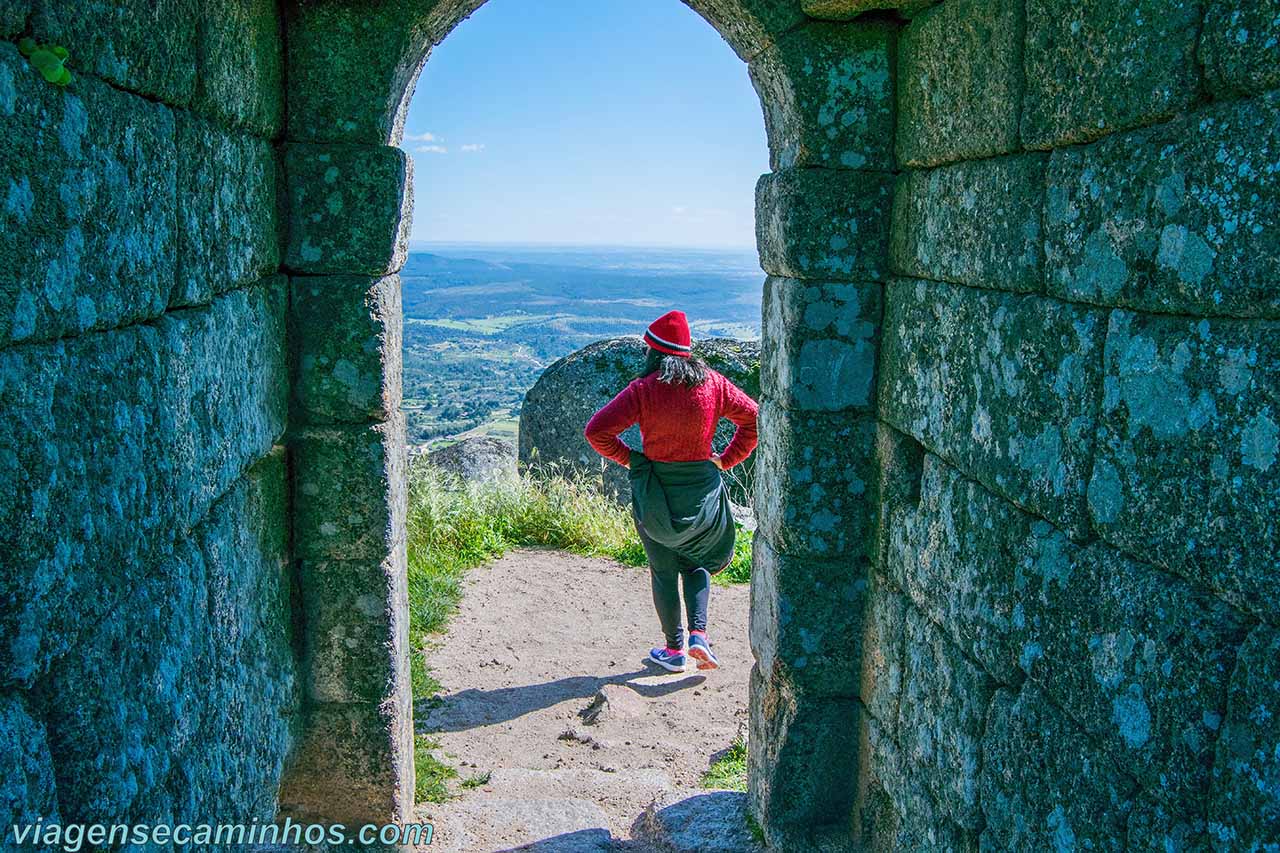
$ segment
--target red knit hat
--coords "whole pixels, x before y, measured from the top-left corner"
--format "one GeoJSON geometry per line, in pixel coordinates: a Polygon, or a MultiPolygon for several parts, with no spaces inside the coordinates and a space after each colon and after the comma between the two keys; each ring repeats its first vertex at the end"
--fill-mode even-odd
{"type": "Polygon", "coordinates": [[[691,355],[691,337],[686,315],[681,311],[673,310],[654,321],[649,325],[643,337],[648,346],[662,353],[686,358],[691,355]]]}

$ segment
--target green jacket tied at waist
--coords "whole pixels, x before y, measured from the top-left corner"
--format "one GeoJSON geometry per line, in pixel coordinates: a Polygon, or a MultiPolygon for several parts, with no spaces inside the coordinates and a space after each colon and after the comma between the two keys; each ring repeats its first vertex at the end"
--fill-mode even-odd
{"type": "Polygon", "coordinates": [[[689,566],[705,568],[715,574],[732,560],[736,530],[728,496],[720,471],[710,460],[683,462],[659,462],[651,460],[639,451],[631,450],[629,474],[633,515],[642,531],[665,551],[662,557],[671,561],[674,565],[659,568],[683,568],[675,564],[685,560],[689,566]]]}

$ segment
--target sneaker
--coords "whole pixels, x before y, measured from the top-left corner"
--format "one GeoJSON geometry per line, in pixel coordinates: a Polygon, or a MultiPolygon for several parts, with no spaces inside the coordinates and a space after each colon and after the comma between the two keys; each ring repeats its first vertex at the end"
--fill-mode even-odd
{"type": "Polygon", "coordinates": [[[697,669],[702,670],[716,669],[719,665],[718,660],[712,651],[706,637],[705,632],[697,631],[691,631],[689,635],[689,656],[697,661],[697,669]]]}
{"type": "Polygon", "coordinates": [[[686,657],[683,650],[658,647],[650,650],[649,660],[671,672],[686,672],[686,657]]]}

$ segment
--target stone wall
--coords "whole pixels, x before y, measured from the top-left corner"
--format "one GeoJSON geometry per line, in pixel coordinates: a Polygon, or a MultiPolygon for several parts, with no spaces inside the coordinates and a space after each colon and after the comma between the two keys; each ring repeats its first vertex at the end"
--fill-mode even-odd
{"type": "Polygon", "coordinates": [[[845,849],[855,800],[859,726],[864,714],[856,689],[862,613],[867,605],[869,564],[864,543],[872,533],[876,418],[876,366],[884,299],[893,182],[894,58],[897,25],[886,19],[843,23],[808,21],[784,34],[749,65],[765,111],[775,170],[757,183],[756,227],[762,266],[767,276],[763,301],[760,432],[754,499],[759,525],[755,538],[750,633],[755,662],[751,680],[749,766],[752,809],[772,846],[781,849],[845,849]]]}
{"type": "Polygon", "coordinates": [[[944,1],[905,21],[897,36],[896,165],[876,394],[875,518],[854,694],[861,712],[855,834],[867,850],[1256,850],[1280,843],[1276,652],[1280,637],[1280,465],[1276,461],[1280,406],[1280,50],[1280,6],[1272,2],[944,1]]]}
{"type": "Polygon", "coordinates": [[[294,410],[291,437],[294,490],[294,543],[300,571],[307,726],[281,794],[281,814],[300,820],[332,820],[350,825],[410,819],[414,804],[413,721],[409,665],[406,529],[407,463],[401,396],[402,325],[399,272],[406,258],[412,199],[412,160],[387,139],[406,79],[402,55],[377,49],[380,38],[425,50],[427,37],[413,26],[402,3],[388,3],[377,12],[366,2],[291,3],[286,10],[289,115],[282,147],[286,183],[284,207],[290,224],[283,262],[291,271],[294,410]],[[359,91],[353,74],[390,73],[393,79],[359,91]],[[378,30],[379,14],[398,14],[393,32],[378,30]],[[348,97],[361,100],[360,108],[343,115],[348,97]]]}
{"type": "Polygon", "coordinates": [[[293,624],[294,572],[290,554],[289,483],[283,443],[288,416],[287,282],[280,268],[279,163],[273,143],[283,120],[281,24],[272,1],[28,2],[0,2],[0,380],[0,801],[0,827],[28,821],[130,823],[270,820],[276,814],[278,785],[298,728],[301,690],[293,624]],[[45,82],[16,48],[23,36],[68,48],[75,81],[64,90],[45,82]]]}

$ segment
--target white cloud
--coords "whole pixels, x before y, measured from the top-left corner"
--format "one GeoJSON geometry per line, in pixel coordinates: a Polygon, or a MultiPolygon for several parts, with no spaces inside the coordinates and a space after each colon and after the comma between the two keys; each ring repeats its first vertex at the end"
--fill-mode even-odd
{"type": "Polygon", "coordinates": [[[425,142],[425,143],[441,141],[439,137],[429,132],[426,132],[418,134],[406,133],[403,139],[408,142],[425,142]]]}
{"type": "Polygon", "coordinates": [[[485,144],[481,143],[470,143],[460,146],[460,151],[466,153],[478,152],[485,148],[485,144]]]}
{"type": "Polygon", "coordinates": [[[682,216],[687,212],[687,208],[684,206],[673,206],[672,209],[672,213],[677,216],[682,216]]]}
{"type": "Polygon", "coordinates": [[[424,153],[445,154],[449,153],[447,147],[441,145],[434,144],[430,145],[422,145],[415,147],[414,151],[418,153],[424,153]]]}

